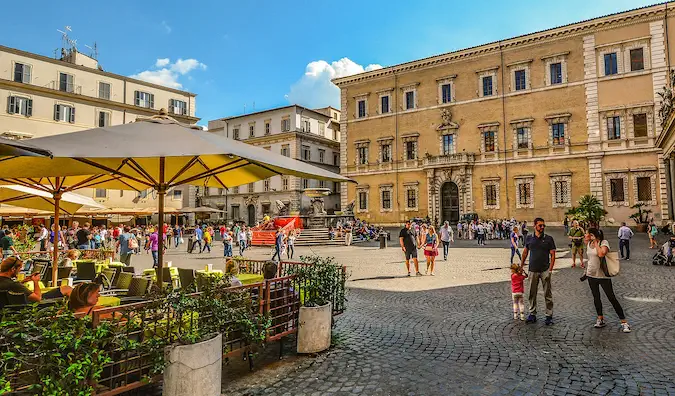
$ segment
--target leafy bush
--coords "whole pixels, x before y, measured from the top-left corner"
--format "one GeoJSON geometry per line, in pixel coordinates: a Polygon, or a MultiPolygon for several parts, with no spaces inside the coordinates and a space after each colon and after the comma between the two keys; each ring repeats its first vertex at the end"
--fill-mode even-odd
{"type": "Polygon", "coordinates": [[[321,306],[331,303],[335,306],[343,306],[345,299],[345,292],[344,285],[346,278],[343,272],[343,267],[334,261],[334,257],[322,257],[315,255],[313,256],[300,256],[301,262],[309,265],[303,265],[295,266],[290,269],[290,274],[297,276],[296,281],[300,290],[301,301],[304,306],[311,307],[321,306]]]}
{"type": "Polygon", "coordinates": [[[592,227],[598,227],[600,222],[608,212],[604,208],[602,202],[592,195],[584,195],[579,199],[578,206],[574,206],[567,211],[565,215],[569,216],[574,220],[578,220],[585,228],[592,227]]]}
{"type": "Polygon", "coordinates": [[[649,215],[653,211],[650,209],[642,209],[647,205],[644,203],[638,203],[630,207],[632,209],[636,209],[637,211],[628,217],[632,219],[638,224],[649,224],[649,215]]]}

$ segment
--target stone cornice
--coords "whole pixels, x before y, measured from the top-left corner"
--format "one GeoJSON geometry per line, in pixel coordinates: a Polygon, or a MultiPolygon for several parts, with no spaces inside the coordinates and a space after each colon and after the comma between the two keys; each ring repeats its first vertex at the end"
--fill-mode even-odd
{"type": "MultiPolygon", "coordinates": [[[[35,85],[16,82],[4,79],[0,79],[0,88],[4,88],[13,91],[19,91],[33,93],[46,96],[58,98],[64,100],[72,101],[76,103],[83,103],[92,104],[108,108],[114,108],[124,110],[129,110],[138,113],[149,115],[156,115],[160,109],[153,109],[141,107],[114,101],[102,99],[95,97],[66,92],[52,89],[35,85]]],[[[182,122],[195,123],[201,118],[185,115],[179,115],[171,113],[170,116],[182,122]]]]}
{"type": "Polygon", "coordinates": [[[334,148],[339,148],[339,142],[317,135],[309,133],[291,131],[289,132],[285,132],[278,134],[273,134],[251,138],[242,139],[239,141],[254,145],[271,144],[286,141],[293,141],[297,139],[305,141],[309,140],[334,148]]]}
{"type": "Polygon", "coordinates": [[[675,11],[675,4],[659,4],[640,8],[566,25],[490,43],[413,61],[380,69],[349,76],[333,79],[332,82],[339,87],[361,82],[363,81],[411,71],[417,69],[442,65],[452,61],[495,52],[520,46],[524,46],[539,41],[560,39],[566,36],[580,35],[615,27],[624,26],[636,23],[649,21],[662,18],[666,8],[670,11],[675,11]]]}

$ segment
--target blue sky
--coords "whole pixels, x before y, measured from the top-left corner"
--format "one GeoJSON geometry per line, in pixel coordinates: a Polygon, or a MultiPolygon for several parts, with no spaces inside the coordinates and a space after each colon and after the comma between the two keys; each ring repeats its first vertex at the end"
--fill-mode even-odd
{"type": "Polygon", "coordinates": [[[208,120],[247,112],[269,108],[296,102],[311,107],[338,105],[338,90],[328,82],[331,77],[362,71],[370,65],[386,66],[655,3],[639,0],[497,1],[385,1],[343,0],[339,2],[319,1],[258,1],[254,0],[226,1],[128,1],[98,2],[73,0],[67,3],[39,0],[31,3],[31,18],[5,18],[2,45],[50,56],[61,45],[60,34],[55,31],[69,25],[81,51],[90,51],[83,45],[98,42],[99,61],[105,70],[119,74],[140,77],[197,93],[197,114],[204,126],[208,120]]]}

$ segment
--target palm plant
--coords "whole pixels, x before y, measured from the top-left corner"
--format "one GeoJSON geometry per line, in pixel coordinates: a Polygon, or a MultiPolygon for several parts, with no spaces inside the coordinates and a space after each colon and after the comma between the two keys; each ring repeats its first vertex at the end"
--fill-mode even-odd
{"type": "Polygon", "coordinates": [[[595,196],[589,194],[581,197],[578,202],[578,206],[574,206],[568,210],[565,214],[575,220],[578,220],[585,228],[590,227],[598,228],[600,222],[607,213],[602,204],[595,196]]]}

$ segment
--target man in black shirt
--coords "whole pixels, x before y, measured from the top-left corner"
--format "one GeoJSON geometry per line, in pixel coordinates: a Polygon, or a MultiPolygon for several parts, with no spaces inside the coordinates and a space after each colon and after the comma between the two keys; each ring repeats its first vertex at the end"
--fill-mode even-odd
{"type": "Polygon", "coordinates": [[[85,223],[83,228],[79,229],[76,233],[77,243],[77,249],[83,250],[90,249],[90,237],[91,233],[89,229],[89,223],[85,223]]]}
{"type": "Polygon", "coordinates": [[[556,245],[552,237],[544,233],[545,227],[545,221],[541,218],[536,218],[534,222],[535,234],[529,236],[525,242],[525,247],[522,254],[521,266],[524,266],[526,258],[530,255],[529,268],[529,315],[527,319],[527,323],[532,323],[536,322],[537,295],[539,282],[541,281],[544,291],[546,306],[546,314],[545,325],[553,325],[552,314],[553,304],[551,286],[551,271],[554,269],[556,245]]]}
{"type": "Polygon", "coordinates": [[[410,220],[406,220],[405,226],[400,232],[399,236],[400,244],[402,249],[405,254],[406,260],[405,260],[408,276],[411,276],[410,269],[410,259],[412,258],[414,262],[416,273],[416,275],[421,276],[421,274],[419,271],[419,265],[417,255],[417,248],[416,239],[414,235],[414,231],[411,229],[411,225],[410,220]]]}
{"type": "Polygon", "coordinates": [[[21,283],[17,282],[13,280],[20,272],[23,266],[23,262],[16,257],[12,256],[5,259],[0,263],[0,291],[5,291],[17,295],[24,294],[29,302],[38,302],[42,299],[42,295],[39,283],[40,279],[40,275],[36,273],[28,277],[21,283]],[[32,281],[34,287],[32,292],[22,284],[22,283],[32,281]]]}

